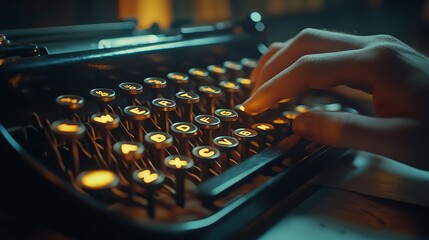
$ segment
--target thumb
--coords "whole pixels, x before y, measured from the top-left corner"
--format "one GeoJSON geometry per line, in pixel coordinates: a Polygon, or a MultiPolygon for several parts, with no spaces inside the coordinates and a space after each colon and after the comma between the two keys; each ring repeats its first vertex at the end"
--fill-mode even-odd
{"type": "Polygon", "coordinates": [[[334,147],[344,147],[363,150],[382,155],[418,168],[429,169],[429,161],[425,161],[424,156],[425,149],[429,148],[428,133],[427,128],[417,120],[402,118],[376,118],[341,112],[307,112],[298,116],[294,121],[292,126],[295,134],[314,142],[334,147]]]}

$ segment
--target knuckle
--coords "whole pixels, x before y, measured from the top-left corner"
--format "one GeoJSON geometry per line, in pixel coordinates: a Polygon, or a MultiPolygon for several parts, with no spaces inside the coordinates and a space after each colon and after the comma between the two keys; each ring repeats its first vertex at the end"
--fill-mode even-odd
{"type": "Polygon", "coordinates": [[[305,28],[299,32],[295,38],[296,41],[307,41],[313,39],[319,35],[319,30],[312,28],[305,28]]]}

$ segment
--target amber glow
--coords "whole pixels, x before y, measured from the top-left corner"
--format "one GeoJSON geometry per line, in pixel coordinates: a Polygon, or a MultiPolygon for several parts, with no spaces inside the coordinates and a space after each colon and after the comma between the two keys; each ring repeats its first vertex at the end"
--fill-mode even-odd
{"type": "Polygon", "coordinates": [[[151,173],[151,171],[147,169],[142,171],[141,171],[137,174],[138,178],[142,179],[144,183],[150,183],[158,179],[159,175],[156,173],[151,173]]]}
{"type": "Polygon", "coordinates": [[[239,109],[244,112],[245,110],[245,108],[242,104],[241,106],[240,104],[239,109]]]}
{"type": "Polygon", "coordinates": [[[188,125],[183,124],[178,126],[175,128],[183,132],[188,132],[190,130],[190,126],[188,125]]]}
{"type": "Polygon", "coordinates": [[[78,99],[74,98],[64,97],[66,98],[60,98],[60,100],[58,101],[65,103],[77,103],[78,101],[78,99]]]}
{"type": "Polygon", "coordinates": [[[279,103],[285,103],[290,101],[290,98],[287,98],[280,100],[279,103]]]}
{"type": "Polygon", "coordinates": [[[236,85],[232,82],[226,82],[224,85],[224,87],[228,88],[232,88],[230,89],[235,88],[236,85]]]}
{"type": "Polygon", "coordinates": [[[210,87],[204,87],[200,90],[207,92],[215,93],[216,91],[216,90],[210,87]]]}
{"type": "Polygon", "coordinates": [[[203,71],[199,70],[195,70],[191,72],[195,75],[201,76],[205,76],[207,74],[203,71]]]}
{"type": "Polygon", "coordinates": [[[259,124],[261,125],[257,125],[257,128],[263,130],[263,131],[271,129],[271,127],[267,125],[263,124],[259,124]]]}
{"type": "Polygon", "coordinates": [[[155,1],[151,0],[119,0],[119,14],[120,18],[124,19],[132,17],[136,17],[139,23],[138,27],[141,29],[146,29],[152,26],[152,24],[157,23],[160,27],[165,29],[169,27],[172,21],[173,16],[172,11],[172,0],[159,0],[155,1]]]}
{"type": "Polygon", "coordinates": [[[113,122],[114,119],[113,118],[110,114],[107,114],[103,115],[94,117],[94,121],[101,123],[108,123],[113,122]]]}
{"type": "Polygon", "coordinates": [[[243,85],[250,85],[252,82],[250,79],[244,78],[240,78],[239,83],[243,85]]]}
{"type": "Polygon", "coordinates": [[[205,158],[213,156],[216,153],[208,148],[201,148],[198,152],[198,154],[202,157],[207,157],[205,158]]]}
{"type": "Polygon", "coordinates": [[[149,137],[152,141],[160,143],[166,140],[166,136],[162,134],[156,134],[152,135],[149,137]]]}
{"type": "Polygon", "coordinates": [[[287,123],[287,121],[281,118],[277,118],[273,120],[273,123],[278,124],[283,124],[287,123]]]}
{"type": "Polygon", "coordinates": [[[64,124],[60,124],[57,126],[57,130],[60,132],[65,132],[69,133],[78,132],[80,128],[80,126],[78,125],[73,124],[69,124],[63,123],[64,124]]]}
{"type": "Polygon", "coordinates": [[[138,115],[142,115],[142,114],[146,113],[146,110],[140,110],[140,109],[136,107],[137,108],[133,108],[129,110],[130,112],[138,115]]]}
{"type": "Polygon", "coordinates": [[[301,113],[308,112],[310,110],[308,106],[303,105],[299,105],[295,107],[295,110],[301,113]]]}
{"type": "Polygon", "coordinates": [[[96,189],[102,189],[107,187],[113,183],[116,179],[116,175],[114,173],[109,170],[95,170],[89,172],[82,176],[81,181],[82,185],[87,188],[96,189]]]}
{"type": "Polygon", "coordinates": [[[181,168],[187,165],[189,163],[185,160],[182,160],[178,157],[174,158],[173,160],[169,160],[169,162],[168,162],[170,165],[180,169],[181,168]]]}
{"type": "Polygon", "coordinates": [[[121,152],[124,154],[128,154],[130,152],[134,152],[138,150],[138,146],[133,144],[122,144],[121,147],[121,152]]]}
{"type": "Polygon", "coordinates": [[[109,94],[100,90],[97,90],[95,93],[100,96],[104,97],[109,95],[109,94]]]}
{"type": "Polygon", "coordinates": [[[228,146],[232,145],[232,142],[226,138],[222,138],[224,139],[218,141],[218,143],[224,145],[228,145],[228,146]]]}

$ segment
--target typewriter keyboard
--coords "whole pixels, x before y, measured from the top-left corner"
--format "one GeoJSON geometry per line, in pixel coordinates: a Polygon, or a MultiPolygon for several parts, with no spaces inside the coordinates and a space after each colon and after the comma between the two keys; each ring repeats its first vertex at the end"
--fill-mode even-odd
{"type": "Polygon", "coordinates": [[[326,147],[298,139],[292,132],[291,123],[298,114],[309,110],[326,111],[351,111],[329,95],[304,95],[296,99],[286,99],[264,113],[254,116],[248,115],[240,104],[249,96],[253,83],[249,76],[257,61],[248,57],[237,61],[227,61],[202,68],[193,68],[183,72],[171,72],[163,76],[149,76],[137,81],[122,81],[115,87],[100,86],[78,95],[66,92],[51,101],[56,101],[57,109],[51,109],[49,114],[33,112],[33,125],[26,127],[26,137],[19,138],[22,145],[52,171],[66,181],[82,196],[95,200],[105,208],[141,222],[172,223],[187,222],[208,217],[261,186],[277,175],[302,163],[324,151],[326,147]]]}

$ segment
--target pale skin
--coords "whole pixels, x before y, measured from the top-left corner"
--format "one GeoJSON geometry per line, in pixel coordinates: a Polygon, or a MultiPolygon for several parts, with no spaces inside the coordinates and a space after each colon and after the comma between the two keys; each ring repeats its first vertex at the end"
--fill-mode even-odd
{"type": "Polygon", "coordinates": [[[395,38],[387,35],[357,36],[314,29],[305,29],[293,38],[285,42],[272,44],[267,51],[260,59],[258,65],[252,73],[251,79],[256,82],[251,97],[243,103],[246,112],[256,114],[266,110],[283,99],[294,97],[309,89],[323,89],[339,91],[371,101],[376,116],[366,116],[346,113],[330,112],[309,112],[301,114],[293,123],[294,134],[312,141],[334,147],[345,147],[373,152],[421,169],[429,170],[429,160],[427,156],[429,148],[429,59],[412,48],[395,38]]]}

